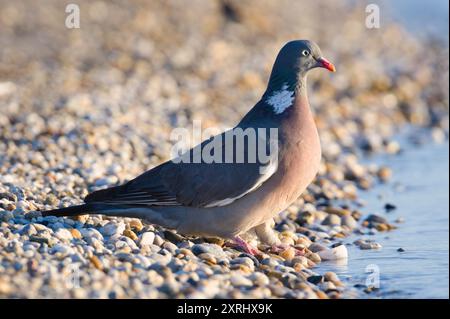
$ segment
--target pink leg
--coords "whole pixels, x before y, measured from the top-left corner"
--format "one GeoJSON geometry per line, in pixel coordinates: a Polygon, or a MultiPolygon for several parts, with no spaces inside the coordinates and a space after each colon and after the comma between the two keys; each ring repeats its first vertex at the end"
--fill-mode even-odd
{"type": "Polygon", "coordinates": [[[247,253],[254,256],[261,255],[261,252],[257,249],[253,247],[241,238],[238,236],[237,236],[233,238],[238,247],[242,249],[247,253]]]}

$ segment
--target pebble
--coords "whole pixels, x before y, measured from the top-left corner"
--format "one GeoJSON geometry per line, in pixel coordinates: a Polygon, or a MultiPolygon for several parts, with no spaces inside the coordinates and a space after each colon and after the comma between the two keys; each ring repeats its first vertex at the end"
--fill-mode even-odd
{"type": "Polygon", "coordinates": [[[335,225],[341,225],[341,218],[338,216],[333,214],[330,214],[322,221],[322,225],[334,226],[335,225]]]}
{"type": "Polygon", "coordinates": [[[152,245],[154,241],[155,237],[155,234],[152,232],[145,232],[140,235],[139,242],[140,246],[145,246],[152,245]]]}
{"type": "Polygon", "coordinates": [[[292,247],[288,247],[280,253],[280,256],[284,258],[284,259],[289,261],[293,259],[294,258],[296,253],[294,248],[292,247]]]}
{"type": "Polygon", "coordinates": [[[217,260],[214,256],[214,255],[207,253],[202,253],[198,255],[198,259],[199,258],[211,265],[213,265],[217,264],[217,260]]]}
{"type": "Polygon", "coordinates": [[[198,255],[202,253],[208,253],[215,256],[220,258],[225,256],[225,254],[221,247],[215,244],[203,243],[205,244],[195,244],[192,248],[192,252],[196,255],[198,255]]]}
{"type": "Polygon", "coordinates": [[[81,239],[82,237],[82,235],[78,229],[72,228],[71,227],[70,232],[73,238],[77,239],[81,239]]]}
{"type": "Polygon", "coordinates": [[[330,249],[322,250],[317,252],[321,259],[322,260],[334,260],[347,259],[348,257],[348,253],[347,249],[345,245],[340,245],[338,246],[330,249]]]}
{"type": "Polygon", "coordinates": [[[123,235],[135,241],[138,239],[138,236],[131,230],[126,229],[123,231],[123,235]]]}
{"type": "Polygon", "coordinates": [[[142,223],[139,219],[132,219],[129,223],[130,228],[136,231],[136,232],[140,232],[144,227],[142,223]]]}
{"type": "Polygon", "coordinates": [[[376,249],[380,249],[382,248],[381,244],[372,241],[360,239],[354,242],[354,244],[358,246],[360,249],[365,250],[376,249]]]}
{"type": "Polygon", "coordinates": [[[8,211],[0,211],[0,221],[7,222],[9,222],[12,218],[13,220],[14,216],[12,212],[8,211]]]}
{"type": "Polygon", "coordinates": [[[230,281],[233,286],[242,287],[252,287],[253,285],[252,281],[249,279],[239,274],[233,273],[230,278],[230,281]]]}
{"type": "Polygon", "coordinates": [[[324,277],[320,275],[314,275],[307,278],[308,283],[309,282],[315,285],[316,285],[320,284],[324,282],[324,277]]]}
{"type": "Polygon", "coordinates": [[[388,221],[383,217],[379,215],[374,214],[370,214],[365,220],[365,221],[375,223],[384,224],[388,224],[388,221]]]}
{"type": "Polygon", "coordinates": [[[184,240],[183,236],[180,235],[171,231],[165,231],[164,234],[165,239],[174,243],[179,243],[183,241],[184,240]]]}
{"type": "Polygon", "coordinates": [[[64,228],[60,228],[55,232],[55,236],[61,240],[65,241],[69,241],[73,239],[72,232],[64,228]]]}
{"type": "Polygon", "coordinates": [[[125,228],[125,224],[121,223],[118,224],[113,222],[109,222],[100,229],[100,232],[105,236],[115,236],[120,235],[124,232],[125,228]]]}
{"type": "Polygon", "coordinates": [[[342,226],[345,226],[352,230],[358,227],[358,224],[356,220],[350,215],[346,216],[343,216],[341,219],[342,226]]]}

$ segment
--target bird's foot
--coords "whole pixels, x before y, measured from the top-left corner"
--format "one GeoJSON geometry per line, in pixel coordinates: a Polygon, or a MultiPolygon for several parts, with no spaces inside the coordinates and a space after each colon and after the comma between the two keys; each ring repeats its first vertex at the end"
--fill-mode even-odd
{"type": "Polygon", "coordinates": [[[237,236],[232,239],[234,239],[235,247],[237,248],[241,248],[244,252],[253,256],[259,256],[262,254],[258,249],[253,247],[240,237],[238,236],[237,236]]]}
{"type": "Polygon", "coordinates": [[[293,248],[295,252],[295,256],[304,256],[305,252],[305,250],[301,248],[297,248],[287,244],[275,244],[270,247],[270,251],[273,253],[278,254],[286,250],[291,247],[293,248]]]}

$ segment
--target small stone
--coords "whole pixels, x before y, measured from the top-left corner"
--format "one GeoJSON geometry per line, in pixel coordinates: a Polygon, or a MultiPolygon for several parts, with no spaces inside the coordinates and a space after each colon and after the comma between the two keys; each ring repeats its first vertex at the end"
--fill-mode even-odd
{"type": "Polygon", "coordinates": [[[351,215],[351,211],[350,211],[347,209],[331,207],[327,207],[323,210],[329,214],[331,214],[336,215],[340,217],[344,216],[348,216],[351,215]]]}
{"type": "Polygon", "coordinates": [[[405,252],[405,249],[401,248],[399,248],[398,247],[397,252],[405,252]]]}
{"type": "Polygon", "coordinates": [[[388,212],[389,212],[396,209],[397,207],[394,205],[390,203],[386,203],[384,206],[384,207],[387,213],[388,212]]]}
{"type": "Polygon", "coordinates": [[[329,299],[329,296],[328,298],[327,294],[320,290],[318,290],[315,292],[317,297],[320,299],[329,299]]]}
{"type": "Polygon", "coordinates": [[[327,250],[327,247],[324,246],[320,244],[316,243],[312,243],[308,248],[310,251],[316,253],[320,251],[327,250]]]}
{"type": "Polygon", "coordinates": [[[11,293],[13,290],[13,286],[8,282],[10,281],[5,279],[7,278],[0,278],[0,295],[6,296],[6,295],[11,293]]]}
{"type": "Polygon", "coordinates": [[[45,244],[49,245],[49,239],[44,237],[34,236],[30,236],[30,239],[29,240],[33,242],[41,243],[45,243],[45,244]]]}
{"type": "Polygon", "coordinates": [[[202,253],[197,256],[197,257],[201,259],[207,263],[207,264],[211,265],[215,265],[217,264],[217,260],[212,254],[206,253],[202,253]]]}
{"type": "Polygon", "coordinates": [[[389,230],[389,226],[386,224],[378,224],[374,227],[379,231],[385,231],[389,230]]]}
{"type": "Polygon", "coordinates": [[[51,248],[50,253],[53,254],[58,253],[64,256],[68,255],[73,253],[73,249],[71,247],[61,244],[56,244],[51,248]]]}
{"type": "Polygon", "coordinates": [[[386,167],[382,167],[377,171],[377,175],[379,179],[383,182],[386,182],[391,179],[392,175],[392,171],[390,168],[386,167]]]}
{"type": "Polygon", "coordinates": [[[350,215],[346,216],[344,216],[341,218],[341,222],[342,226],[345,226],[349,228],[349,229],[353,229],[357,227],[358,225],[358,224],[354,218],[350,215]]]}
{"type": "Polygon", "coordinates": [[[131,230],[126,229],[123,231],[123,235],[135,241],[138,239],[138,236],[131,230]]]}
{"type": "Polygon", "coordinates": [[[141,220],[137,219],[132,219],[129,223],[130,228],[136,231],[136,232],[140,232],[143,228],[143,224],[142,224],[141,220]]]}
{"type": "Polygon", "coordinates": [[[44,202],[44,203],[48,205],[55,206],[58,204],[58,198],[53,194],[49,194],[46,198],[44,202]]]}
{"type": "Polygon", "coordinates": [[[166,249],[170,252],[170,253],[175,254],[175,253],[178,248],[176,245],[169,241],[167,241],[161,246],[166,249]]]}
{"type": "Polygon", "coordinates": [[[75,219],[75,220],[80,222],[84,224],[88,220],[89,216],[90,215],[79,215],[72,218],[75,219]]]}
{"type": "Polygon", "coordinates": [[[329,249],[323,250],[318,252],[319,255],[322,260],[332,260],[347,259],[348,257],[348,253],[347,249],[345,245],[339,245],[339,246],[329,249]]]}
{"type": "Polygon", "coordinates": [[[148,246],[153,244],[155,238],[155,234],[152,232],[145,232],[140,235],[140,237],[139,242],[140,246],[148,246]]]}
{"type": "Polygon", "coordinates": [[[402,217],[399,217],[394,221],[397,223],[402,223],[406,220],[402,217]]]}
{"type": "Polygon", "coordinates": [[[104,236],[108,236],[121,235],[125,229],[125,225],[123,223],[119,223],[109,222],[100,229],[100,231],[104,236]]]}
{"type": "Polygon", "coordinates": [[[209,253],[217,257],[221,258],[225,256],[225,254],[221,247],[217,245],[213,244],[210,244],[205,243],[201,244],[195,244],[192,248],[192,252],[196,255],[198,255],[202,253],[209,253]]]}
{"type": "Polygon", "coordinates": [[[0,221],[7,222],[9,222],[12,218],[13,220],[14,216],[12,212],[10,211],[0,211],[0,221]]]}
{"type": "Polygon", "coordinates": [[[295,256],[295,249],[292,247],[288,247],[280,253],[280,256],[284,258],[284,259],[289,261],[293,259],[295,256]]]}
{"type": "Polygon", "coordinates": [[[209,237],[205,239],[206,241],[206,242],[218,245],[218,246],[223,247],[223,246],[225,243],[225,241],[221,238],[213,237],[209,237]]]}
{"type": "Polygon", "coordinates": [[[82,237],[82,236],[79,230],[75,229],[76,228],[72,228],[69,230],[73,238],[77,239],[81,239],[82,237]]]}
{"type": "Polygon", "coordinates": [[[326,281],[322,283],[321,282],[320,287],[323,291],[328,292],[332,290],[336,290],[336,287],[333,282],[327,281],[326,281]]]}
{"type": "Polygon", "coordinates": [[[263,286],[267,286],[270,282],[268,277],[264,274],[260,272],[253,272],[249,277],[250,281],[251,279],[255,285],[258,286],[262,287],[263,286]]]}
{"type": "Polygon", "coordinates": [[[255,266],[254,262],[251,258],[247,257],[239,257],[231,260],[230,263],[232,265],[237,265],[237,264],[241,265],[245,265],[249,267],[250,268],[254,268],[255,266]]]}
{"type": "Polygon", "coordinates": [[[333,283],[337,286],[341,286],[342,284],[342,283],[336,273],[329,271],[330,272],[326,272],[324,275],[326,281],[329,281],[333,283]]]}
{"type": "Polygon", "coordinates": [[[20,230],[20,234],[30,236],[38,234],[36,228],[32,225],[34,224],[27,224],[20,230]]]}
{"type": "Polygon", "coordinates": [[[70,231],[64,228],[60,228],[55,232],[55,236],[59,239],[65,241],[69,241],[73,239],[73,237],[70,231]]]}
{"type": "Polygon", "coordinates": [[[374,214],[370,214],[365,220],[365,221],[374,223],[387,224],[388,224],[388,221],[383,217],[379,215],[374,214]]]}
{"type": "Polygon", "coordinates": [[[235,273],[233,273],[230,278],[230,281],[233,286],[240,287],[252,287],[253,285],[252,281],[242,275],[235,273]]]}
{"type": "Polygon", "coordinates": [[[378,243],[366,240],[363,240],[361,239],[356,241],[353,243],[359,247],[359,248],[363,250],[378,249],[382,248],[382,246],[378,243]]]}
{"type": "Polygon", "coordinates": [[[164,243],[165,242],[163,238],[157,234],[156,234],[154,238],[153,244],[158,246],[162,246],[164,243]]]}
{"type": "Polygon", "coordinates": [[[183,241],[184,240],[183,236],[180,235],[171,231],[164,231],[164,235],[165,239],[174,243],[178,243],[183,241]]]}
{"type": "Polygon", "coordinates": [[[325,219],[324,221],[323,219],[322,225],[334,226],[335,225],[341,225],[341,218],[337,215],[333,214],[329,214],[325,219]]]}
{"type": "Polygon", "coordinates": [[[103,270],[103,265],[99,258],[95,255],[92,255],[89,259],[96,269],[97,268],[99,270],[103,270]]]}
{"type": "Polygon", "coordinates": [[[321,262],[321,258],[319,254],[317,253],[311,253],[306,257],[308,258],[315,263],[317,263],[321,262]]]}
{"type": "Polygon", "coordinates": [[[310,239],[308,237],[300,236],[295,242],[296,245],[305,246],[303,247],[309,248],[312,243],[310,239]]]}
{"type": "Polygon", "coordinates": [[[307,281],[315,285],[317,285],[323,282],[324,282],[324,277],[320,275],[312,275],[307,278],[307,281]]]}
{"type": "Polygon", "coordinates": [[[307,211],[299,214],[296,220],[297,223],[301,225],[306,225],[304,224],[310,225],[314,223],[314,218],[315,220],[314,214],[311,212],[307,211]]]}

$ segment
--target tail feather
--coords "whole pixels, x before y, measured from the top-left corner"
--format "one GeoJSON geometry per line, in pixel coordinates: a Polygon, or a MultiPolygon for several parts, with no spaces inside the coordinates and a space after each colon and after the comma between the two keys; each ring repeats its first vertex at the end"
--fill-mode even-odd
{"type": "Polygon", "coordinates": [[[95,211],[95,209],[94,205],[88,204],[83,204],[81,205],[73,206],[55,209],[51,210],[43,211],[41,212],[42,216],[74,216],[86,214],[91,213],[95,211]]]}
{"type": "Polygon", "coordinates": [[[179,223],[184,217],[184,210],[179,210],[174,207],[165,207],[163,212],[153,208],[142,206],[125,205],[119,206],[95,202],[97,203],[88,203],[80,205],[44,211],[41,212],[42,216],[55,216],[59,217],[66,216],[74,216],[88,214],[100,214],[110,216],[136,218],[143,219],[151,223],[160,225],[164,227],[177,229],[179,223]]]}

